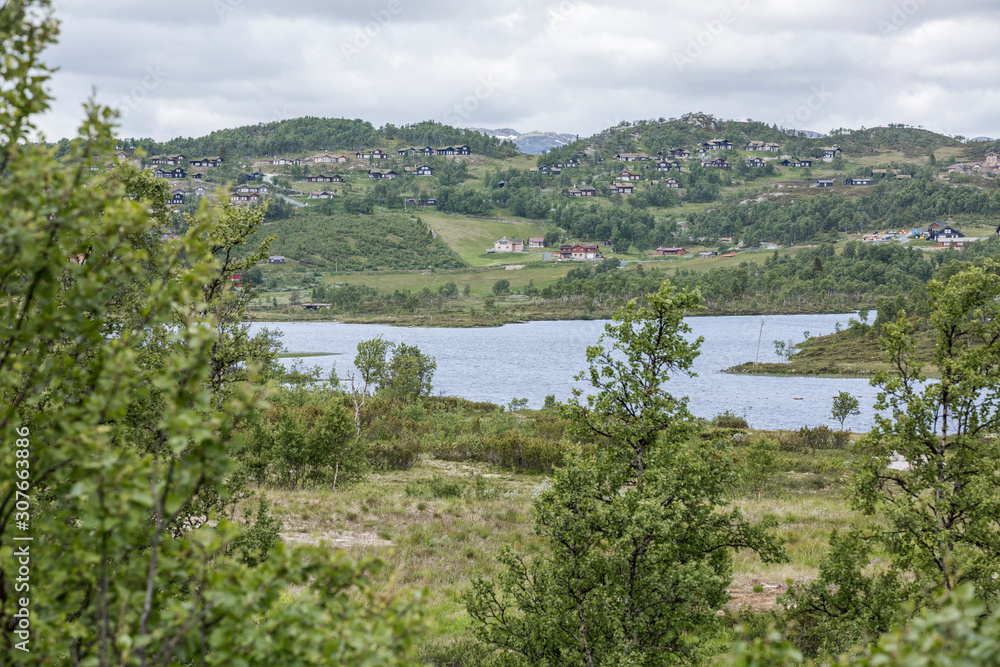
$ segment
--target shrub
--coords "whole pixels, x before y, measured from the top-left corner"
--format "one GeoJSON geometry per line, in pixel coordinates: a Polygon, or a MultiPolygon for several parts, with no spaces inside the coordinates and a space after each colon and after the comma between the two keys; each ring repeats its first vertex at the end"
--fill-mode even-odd
{"type": "Polygon", "coordinates": [[[419,443],[413,440],[404,440],[400,441],[376,442],[370,445],[367,455],[369,464],[374,468],[384,470],[390,469],[395,470],[407,470],[413,467],[417,462],[421,453],[421,449],[419,443]]]}
{"type": "Polygon", "coordinates": [[[536,470],[546,472],[562,464],[565,450],[560,443],[540,438],[527,436],[515,430],[508,430],[498,435],[484,438],[477,454],[478,460],[484,461],[507,467],[536,470]]]}
{"type": "Polygon", "coordinates": [[[309,403],[297,406],[277,405],[263,412],[246,431],[246,439],[240,462],[247,476],[258,484],[267,484],[294,489],[306,484],[338,484],[356,482],[363,477],[367,468],[365,457],[366,443],[354,437],[351,419],[340,401],[331,401],[325,404],[309,403]]]}
{"type": "Polygon", "coordinates": [[[812,449],[832,449],[836,448],[835,431],[824,425],[811,428],[804,426],[799,430],[799,435],[807,446],[812,449]]]}
{"type": "Polygon", "coordinates": [[[552,440],[561,440],[565,431],[566,427],[570,424],[569,420],[565,419],[554,413],[544,413],[537,416],[533,423],[534,432],[537,436],[546,438],[552,440]]]}
{"type": "Polygon", "coordinates": [[[437,499],[444,498],[456,498],[461,497],[463,490],[463,486],[460,482],[452,480],[448,480],[440,476],[435,476],[429,480],[421,480],[406,486],[404,491],[406,496],[411,497],[428,497],[437,499]]]}
{"type": "Polygon", "coordinates": [[[743,429],[749,428],[748,424],[745,418],[737,415],[727,410],[714,419],[714,425],[720,428],[743,429]]]}
{"type": "Polygon", "coordinates": [[[476,500],[489,500],[498,498],[511,493],[501,485],[495,483],[482,475],[477,473],[470,476],[470,484],[467,489],[467,494],[472,498],[476,500]]]}
{"type": "Polygon", "coordinates": [[[850,437],[849,433],[835,431],[824,425],[813,427],[804,426],[797,431],[780,431],[775,434],[780,450],[785,452],[806,453],[812,450],[847,449],[850,437]]]}

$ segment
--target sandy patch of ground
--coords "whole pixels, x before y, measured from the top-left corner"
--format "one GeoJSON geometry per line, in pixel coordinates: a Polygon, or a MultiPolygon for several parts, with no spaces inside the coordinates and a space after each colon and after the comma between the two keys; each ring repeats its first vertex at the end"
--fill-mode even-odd
{"type": "Polygon", "coordinates": [[[787,592],[787,585],[782,583],[752,580],[745,582],[734,582],[733,586],[727,589],[731,598],[728,606],[735,609],[750,609],[759,612],[771,610],[775,605],[777,598],[787,592]],[[764,588],[759,592],[754,591],[755,586],[764,588]]]}
{"type": "MultiPolygon", "coordinates": [[[[423,464],[429,467],[465,475],[478,472],[475,467],[470,465],[432,459],[424,460],[423,464]]],[[[480,473],[480,476],[486,478],[498,478],[502,475],[494,473],[480,473]]]]}
{"type": "Polygon", "coordinates": [[[296,532],[281,532],[281,539],[286,544],[304,544],[317,546],[323,543],[332,548],[346,548],[356,546],[392,546],[393,542],[381,538],[376,533],[348,531],[340,531],[336,532],[316,532],[312,533],[296,532]]]}

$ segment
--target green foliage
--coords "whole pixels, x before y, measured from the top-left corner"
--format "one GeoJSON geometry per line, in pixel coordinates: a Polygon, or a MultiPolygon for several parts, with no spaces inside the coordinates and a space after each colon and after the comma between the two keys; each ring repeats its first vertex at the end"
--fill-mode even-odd
{"type": "Polygon", "coordinates": [[[463,496],[463,485],[458,481],[446,479],[440,476],[435,476],[430,479],[407,485],[404,493],[409,497],[434,498],[436,499],[447,498],[457,498],[463,496]]]}
{"type": "Polygon", "coordinates": [[[357,354],[353,362],[361,375],[363,385],[362,392],[367,393],[369,387],[375,387],[383,380],[387,372],[387,356],[392,348],[392,343],[384,340],[379,336],[373,339],[359,342],[357,346],[357,354]]]}
{"type": "Polygon", "coordinates": [[[500,434],[483,439],[474,451],[474,459],[505,467],[517,469],[550,472],[558,466],[562,465],[566,452],[566,446],[558,441],[526,435],[516,430],[509,430],[500,434]]]}
{"type": "Polygon", "coordinates": [[[546,550],[529,562],[507,548],[499,558],[506,569],[495,581],[477,580],[465,601],[479,637],[495,649],[499,665],[661,664],[670,660],[692,662],[699,656],[697,635],[712,628],[715,610],[724,605],[731,564],[730,548],[746,547],[755,550],[766,560],[780,559],[783,553],[761,526],[752,526],[736,511],[721,513],[715,505],[735,478],[726,444],[717,441],[708,446],[691,444],[688,437],[696,428],[683,399],[676,399],[659,388],[670,372],[689,370],[698,344],[685,339],[684,313],[698,306],[698,295],[676,291],[667,283],[642,305],[633,301],[607,325],[603,339],[613,341],[610,350],[598,345],[588,349],[589,379],[597,393],[581,405],[579,390],[565,410],[577,432],[598,438],[604,444],[591,454],[570,453],[565,467],[555,470],[552,485],[535,500],[536,532],[546,539],[546,550]]]}
{"type": "Polygon", "coordinates": [[[232,540],[227,550],[228,555],[233,556],[241,563],[249,567],[256,567],[266,560],[270,554],[280,543],[281,522],[270,514],[270,502],[262,496],[257,499],[257,511],[253,525],[232,540]]]}
{"type": "Polygon", "coordinates": [[[248,499],[235,459],[242,449],[237,430],[262,404],[263,382],[273,376],[273,338],[249,336],[239,317],[248,296],[233,287],[231,277],[268,250],[257,246],[235,253],[260,222],[263,211],[200,210],[181,239],[163,241],[157,211],[162,187],[127,169],[106,176],[98,170],[115,148],[108,110],[89,106],[78,139],[68,144],[60,162],[45,147],[30,143],[31,117],[47,108],[47,69],[38,57],[57,32],[45,2],[10,1],[0,7],[0,39],[6,48],[0,71],[5,84],[0,92],[0,205],[6,220],[0,228],[0,437],[0,463],[11,473],[0,479],[0,585],[8,594],[0,615],[0,626],[23,630],[23,638],[8,632],[0,647],[2,664],[303,664],[386,665],[403,663],[421,616],[404,596],[376,594],[369,582],[377,563],[353,561],[325,550],[276,548],[277,525],[260,502],[254,517],[236,516],[234,503],[248,499]],[[30,587],[17,591],[29,599],[27,628],[14,616],[19,557],[13,556],[14,537],[30,537],[30,587]]]}
{"type": "MultiPolygon", "coordinates": [[[[327,214],[307,211],[298,213],[289,219],[277,220],[266,229],[277,237],[271,248],[273,253],[308,262],[316,266],[332,267],[335,263],[340,271],[425,269],[430,266],[439,269],[459,268],[463,265],[458,256],[439,239],[428,238],[427,227],[400,213],[379,211],[373,214],[359,217],[351,212],[335,212],[327,214]]],[[[371,214],[371,207],[362,205],[359,200],[357,212],[371,214]]]]}
{"type": "Polygon", "coordinates": [[[367,121],[328,118],[303,117],[215,131],[205,136],[197,138],[178,138],[161,143],[151,139],[119,139],[118,144],[125,150],[144,149],[148,154],[181,153],[192,155],[219,155],[224,148],[230,154],[255,156],[294,153],[305,151],[370,146],[376,142],[377,135],[373,126],[367,121]]]}
{"type": "MultiPolygon", "coordinates": [[[[418,397],[430,395],[432,378],[437,366],[434,358],[423,354],[418,347],[384,341],[380,336],[374,339],[360,342],[354,364],[361,374],[362,384],[360,393],[366,395],[371,388],[375,388],[378,394],[391,400],[403,402],[418,397]]],[[[356,398],[356,409],[361,407],[356,398]]]]}
{"type": "Polygon", "coordinates": [[[881,388],[876,408],[885,412],[862,442],[852,502],[865,514],[881,516],[883,528],[876,529],[876,537],[894,558],[897,567],[914,571],[923,582],[952,589],[964,582],[974,582],[978,596],[989,604],[995,603],[998,587],[996,563],[1000,561],[1000,537],[994,527],[1000,511],[1000,444],[995,436],[1000,429],[1000,378],[1000,308],[995,295],[1000,292],[999,264],[989,261],[983,267],[971,266],[943,282],[933,281],[928,288],[932,306],[931,323],[937,335],[931,360],[940,374],[940,381],[926,385],[921,363],[915,360],[912,327],[904,313],[883,328],[883,344],[895,374],[881,374],[874,380],[881,388]],[[910,463],[911,470],[893,470],[886,467],[895,452],[910,463]]]}
{"type": "Polygon", "coordinates": [[[908,625],[886,634],[861,658],[852,663],[863,667],[874,667],[878,665],[891,665],[901,667],[921,667],[928,665],[943,667],[969,667],[1000,664],[1000,613],[988,614],[984,605],[976,599],[975,591],[970,584],[948,593],[939,594],[936,606],[923,612],[908,625]]]}
{"type": "Polygon", "coordinates": [[[401,343],[393,346],[392,355],[385,372],[379,383],[379,392],[392,399],[401,400],[407,400],[417,397],[430,395],[432,378],[436,368],[436,362],[434,358],[423,354],[417,346],[410,346],[401,343]]]}
{"type": "Polygon", "coordinates": [[[750,444],[740,461],[740,483],[744,493],[752,495],[759,499],[772,488],[774,477],[779,470],[777,456],[778,446],[772,439],[762,436],[758,436],[751,440],[750,444]]]}
{"type": "Polygon", "coordinates": [[[500,295],[504,294],[509,293],[510,289],[510,281],[506,279],[500,279],[495,282],[492,288],[492,292],[496,295],[500,295]]]}
{"type": "MultiPolygon", "coordinates": [[[[932,605],[923,611],[908,624],[901,625],[881,635],[876,643],[859,654],[849,653],[836,657],[836,664],[866,667],[975,667],[1000,663],[1000,612],[988,613],[984,605],[976,597],[974,589],[971,585],[963,585],[953,591],[942,591],[936,595],[932,605]]],[[[737,644],[724,664],[742,667],[781,665],[787,666],[802,664],[802,655],[777,633],[771,633],[766,640],[758,640],[749,645],[745,643],[737,644]]]]}
{"type": "Polygon", "coordinates": [[[421,447],[419,442],[415,440],[397,440],[393,441],[377,441],[369,446],[367,454],[368,460],[372,467],[379,470],[407,470],[413,467],[419,460],[421,453],[421,447]]]}
{"type": "Polygon", "coordinates": [[[860,409],[859,400],[848,392],[842,391],[834,397],[831,412],[831,416],[839,421],[841,426],[842,431],[845,420],[850,416],[855,416],[860,414],[860,409]]]}
{"type": "Polygon", "coordinates": [[[715,426],[721,428],[748,429],[748,424],[745,418],[728,410],[714,417],[713,422],[715,426]]]}
{"type": "Polygon", "coordinates": [[[892,568],[884,569],[880,560],[871,558],[871,546],[859,533],[853,532],[842,536],[835,533],[830,538],[830,550],[820,564],[820,576],[809,583],[792,585],[781,601],[785,611],[785,637],[807,656],[839,654],[874,638],[890,629],[896,620],[905,599],[907,586],[899,571],[892,568]]]}
{"type": "Polygon", "coordinates": [[[881,182],[859,197],[831,194],[816,197],[796,198],[795,204],[770,198],[758,202],[734,199],[697,216],[688,222],[691,236],[735,236],[751,239],[754,244],[763,241],[785,244],[807,242],[827,234],[908,228],[925,225],[953,213],[964,213],[983,216],[994,215],[1000,208],[1000,193],[969,186],[954,186],[945,182],[931,181],[929,171],[921,177],[898,182],[893,179],[881,182]]]}

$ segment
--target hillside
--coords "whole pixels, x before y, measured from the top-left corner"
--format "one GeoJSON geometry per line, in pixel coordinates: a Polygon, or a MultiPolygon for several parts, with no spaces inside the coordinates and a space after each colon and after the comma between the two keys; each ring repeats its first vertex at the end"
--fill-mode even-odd
{"type": "Polygon", "coordinates": [[[385,142],[390,141],[419,146],[469,145],[476,153],[499,157],[511,157],[517,152],[513,143],[472,131],[449,126],[433,121],[423,121],[398,127],[389,124],[377,129],[367,121],[356,119],[303,117],[218,130],[197,138],[179,137],[162,142],[147,138],[123,138],[119,140],[119,147],[129,152],[142,148],[149,155],[180,153],[190,156],[208,156],[257,157],[301,152],[351,150],[375,147],[385,142]]]}
{"type": "MultiPolygon", "coordinates": [[[[888,152],[898,152],[910,158],[924,157],[941,148],[961,148],[965,145],[956,138],[926,130],[898,124],[882,127],[853,130],[841,128],[822,135],[812,132],[798,132],[751,120],[744,121],[724,120],[700,112],[687,114],[679,118],[625,122],[601,132],[588,139],[587,144],[593,149],[610,153],[624,151],[644,151],[651,155],[677,147],[696,145],[715,139],[727,139],[736,146],[742,146],[751,141],[777,142],[783,145],[782,153],[806,156],[823,147],[832,144],[838,144],[845,154],[860,157],[872,156],[888,152]]],[[[978,146],[973,150],[985,152],[991,150],[990,146],[978,146]]]]}
{"type": "MultiPolygon", "coordinates": [[[[923,129],[894,125],[813,136],[750,120],[723,120],[700,112],[678,118],[625,122],[586,138],[550,133],[521,133],[509,128],[479,131],[455,128],[433,121],[377,128],[363,120],[303,118],[218,131],[199,138],[177,138],[165,143],[123,139],[124,152],[143,148],[131,161],[152,169],[150,154],[224,155],[223,166],[190,166],[191,174],[168,182],[181,212],[198,206],[197,188],[228,187],[265,177],[274,186],[266,231],[278,235],[270,251],[317,273],[321,284],[349,283],[354,272],[374,273],[364,279],[366,303],[384,302],[382,293],[422,291],[409,316],[425,308],[448,311],[467,324],[511,320],[597,316],[651,285],[645,278],[597,276],[590,264],[558,260],[557,244],[597,244],[599,257],[632,263],[653,261],[678,281],[701,288],[713,313],[814,312],[873,306],[880,296],[907,289],[956,254],[920,236],[900,233],[947,221],[970,242],[993,234],[1000,211],[999,163],[986,161],[990,142],[970,144],[923,129]],[[837,259],[851,242],[887,250],[909,248],[886,280],[861,280],[837,259]],[[825,272],[782,263],[755,269],[774,249],[789,248],[789,260],[820,244],[825,272]],[[447,303],[434,295],[444,280],[429,272],[426,280],[399,273],[431,270],[467,273],[450,281],[469,288],[466,301],[447,303]],[[522,253],[494,252],[493,244],[500,239],[547,238],[550,247],[522,253]],[[514,142],[527,138],[550,142],[544,155],[520,153],[514,142]],[[503,277],[478,274],[506,265],[516,272],[503,277]],[[503,298],[486,312],[484,299],[503,298]],[[433,148],[460,145],[462,153],[433,148]]],[[[283,273],[268,283],[267,303],[285,304],[293,287],[311,283],[283,273]]]]}
{"type": "Polygon", "coordinates": [[[342,213],[324,213],[316,211],[307,211],[288,219],[265,223],[262,234],[277,236],[271,247],[271,254],[287,256],[315,268],[337,269],[343,271],[372,271],[426,269],[430,267],[441,269],[451,269],[463,266],[459,257],[442,242],[433,237],[426,225],[400,213],[380,212],[361,216],[342,213]]]}
{"type": "Polygon", "coordinates": [[[890,124],[889,126],[854,130],[841,129],[833,131],[825,138],[828,142],[838,144],[846,153],[860,157],[876,155],[891,151],[902,153],[909,158],[919,158],[944,148],[963,148],[962,142],[954,138],[927,130],[898,124],[890,124]]]}

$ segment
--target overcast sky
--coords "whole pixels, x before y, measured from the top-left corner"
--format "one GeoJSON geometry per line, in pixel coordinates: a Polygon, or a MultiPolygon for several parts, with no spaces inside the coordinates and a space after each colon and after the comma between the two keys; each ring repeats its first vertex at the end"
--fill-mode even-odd
{"type": "Polygon", "coordinates": [[[56,0],[63,33],[46,58],[61,69],[50,82],[56,101],[39,125],[49,140],[74,134],[83,103],[96,86],[98,100],[122,110],[120,134],[127,137],[199,136],[216,129],[307,115],[367,119],[377,126],[431,119],[459,126],[557,131],[589,135],[623,120],[680,116],[698,110],[728,119],[751,119],[813,131],[904,123],[948,134],[1000,137],[1000,2],[993,0],[651,0],[627,3],[616,0],[218,0],[56,0]]]}

